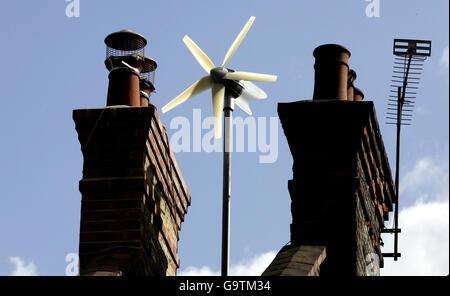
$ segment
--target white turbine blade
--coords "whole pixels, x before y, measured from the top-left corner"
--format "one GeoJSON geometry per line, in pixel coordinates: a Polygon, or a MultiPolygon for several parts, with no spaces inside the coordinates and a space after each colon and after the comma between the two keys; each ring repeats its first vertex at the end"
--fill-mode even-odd
{"type": "Polygon", "coordinates": [[[243,86],[243,93],[240,95],[243,96],[247,97],[250,99],[265,99],[267,98],[267,94],[264,91],[254,84],[251,82],[242,80],[238,82],[243,86]]]}
{"type": "Polygon", "coordinates": [[[163,113],[164,113],[170,110],[184,102],[194,96],[210,88],[211,86],[210,76],[205,76],[193,84],[179,95],[172,100],[161,109],[163,113]]]}
{"type": "Polygon", "coordinates": [[[211,69],[215,68],[215,66],[213,63],[209,58],[200,48],[188,35],[184,35],[183,41],[196,59],[199,63],[205,70],[209,74],[211,69]]]}
{"type": "Polygon", "coordinates": [[[238,71],[234,72],[227,72],[224,78],[226,79],[241,80],[252,81],[256,81],[273,82],[277,80],[277,76],[273,75],[255,73],[247,72],[240,72],[238,71]]]}
{"type": "Polygon", "coordinates": [[[237,97],[234,102],[245,112],[249,115],[252,115],[252,112],[249,106],[249,100],[241,96],[237,97]]]}
{"type": "Polygon", "coordinates": [[[255,18],[254,16],[251,16],[241,31],[236,38],[225,56],[224,60],[221,67],[225,67],[225,66],[233,55],[239,46],[254,22],[255,18]]]}
{"type": "Polygon", "coordinates": [[[224,85],[215,83],[213,84],[212,85],[212,98],[213,108],[214,120],[215,138],[219,139],[222,135],[222,117],[224,102],[225,89],[224,85]]]}
{"type": "Polygon", "coordinates": [[[267,98],[267,94],[262,90],[254,84],[251,82],[241,80],[237,82],[243,87],[241,95],[235,99],[235,101],[236,105],[249,115],[253,115],[249,105],[252,100],[257,99],[265,99],[267,98]]]}

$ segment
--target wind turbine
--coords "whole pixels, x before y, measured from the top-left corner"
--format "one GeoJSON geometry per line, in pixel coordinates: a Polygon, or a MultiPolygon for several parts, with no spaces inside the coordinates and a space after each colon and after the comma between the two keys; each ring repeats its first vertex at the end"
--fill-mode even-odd
{"type": "Polygon", "coordinates": [[[267,98],[266,93],[249,81],[264,81],[271,82],[276,81],[277,76],[257,73],[235,71],[225,67],[241,43],[255,20],[255,16],[251,16],[228,50],[220,67],[216,67],[209,58],[192,39],[185,35],[183,41],[196,59],[209,75],[203,77],[189,87],[162,108],[162,112],[165,113],[196,95],[211,88],[212,90],[212,100],[214,119],[215,138],[221,138],[222,130],[222,109],[225,115],[224,122],[224,147],[223,170],[223,201],[222,224],[222,261],[221,272],[222,276],[228,276],[229,256],[229,224],[230,208],[231,186],[231,164],[232,114],[235,103],[244,111],[251,116],[252,113],[248,103],[254,99],[263,99],[267,98]]]}

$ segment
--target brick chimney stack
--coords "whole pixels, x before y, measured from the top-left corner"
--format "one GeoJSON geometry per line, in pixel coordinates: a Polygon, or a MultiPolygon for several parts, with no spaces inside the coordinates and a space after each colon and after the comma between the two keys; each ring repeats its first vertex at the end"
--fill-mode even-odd
{"type": "Polygon", "coordinates": [[[190,202],[190,196],[174,156],[170,149],[167,135],[154,106],[147,107],[124,107],[74,110],[73,115],[84,158],[83,177],[79,184],[79,188],[82,195],[79,254],[81,275],[95,275],[104,273],[122,275],[175,275],[179,264],[177,249],[180,228],[190,202]]]}
{"type": "Polygon", "coordinates": [[[355,101],[347,100],[348,78],[348,66],[341,56],[350,57],[350,52],[343,47],[336,45],[323,45],[316,50],[327,52],[330,56],[320,56],[321,61],[330,61],[330,65],[322,64],[320,68],[316,67],[316,83],[314,91],[314,99],[289,103],[278,103],[278,112],[293,158],[293,179],[287,183],[292,203],[291,243],[280,251],[263,275],[370,275],[379,274],[379,268],[383,266],[380,231],[392,208],[395,190],[389,164],[378,124],[373,102],[369,101],[361,102],[359,90],[355,88],[355,101]],[[325,81],[332,82],[329,86],[325,81]]]}
{"type": "MultiPolygon", "coordinates": [[[[84,159],[83,164],[83,176],[79,184],[81,196],[81,214],[79,252],[80,262],[79,269],[80,275],[138,276],[147,275],[175,275],[180,263],[178,256],[178,242],[180,229],[191,200],[186,185],[170,147],[166,131],[160,120],[155,106],[148,102],[148,95],[155,89],[149,79],[142,89],[143,78],[138,75],[150,59],[138,54],[121,56],[116,54],[118,48],[108,48],[112,54],[104,63],[110,71],[107,104],[107,108],[83,109],[73,110],[73,116],[84,159]],[[146,106],[141,106],[140,91],[146,92],[147,98],[146,106]]],[[[135,46],[133,50],[142,51],[142,47],[136,46],[136,36],[143,43],[143,37],[130,31],[121,31],[108,36],[123,38],[117,42],[110,42],[111,46],[135,46]]],[[[157,67],[155,63],[150,66],[152,71],[157,67]]]]}

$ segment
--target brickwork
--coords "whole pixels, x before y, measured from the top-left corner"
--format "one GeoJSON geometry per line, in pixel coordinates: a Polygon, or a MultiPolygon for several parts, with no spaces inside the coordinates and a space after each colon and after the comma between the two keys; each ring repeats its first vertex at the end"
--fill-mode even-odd
{"type": "Polygon", "coordinates": [[[273,261],[266,269],[261,276],[318,276],[320,272],[320,266],[326,257],[326,248],[323,246],[301,246],[297,247],[287,246],[278,253],[273,261]]]}
{"type": "MultiPolygon", "coordinates": [[[[392,210],[392,204],[395,194],[391,176],[390,168],[387,164],[387,159],[378,126],[375,117],[370,117],[364,126],[357,155],[357,175],[360,183],[356,192],[356,216],[357,268],[356,275],[367,275],[367,267],[371,260],[378,260],[375,265],[382,268],[384,264],[380,242],[381,242],[380,231],[384,226],[384,222],[388,217],[388,212],[392,210]]],[[[378,269],[374,274],[380,274],[378,269]]]]}
{"type": "Polygon", "coordinates": [[[190,202],[190,196],[173,154],[170,149],[167,135],[160,121],[155,106],[145,107],[120,107],[74,110],[73,115],[84,158],[83,177],[79,184],[79,188],[82,195],[79,254],[81,275],[99,275],[103,274],[128,275],[175,275],[179,266],[178,249],[179,232],[190,202]]]}
{"type": "Polygon", "coordinates": [[[373,102],[334,101],[302,101],[291,103],[279,103],[278,112],[293,158],[293,180],[287,182],[292,202],[291,246],[325,246],[327,255],[320,268],[321,275],[366,275],[367,258],[376,254],[380,260],[378,266],[383,267],[380,245],[380,231],[392,208],[394,189],[391,173],[378,125],[373,102]]]}

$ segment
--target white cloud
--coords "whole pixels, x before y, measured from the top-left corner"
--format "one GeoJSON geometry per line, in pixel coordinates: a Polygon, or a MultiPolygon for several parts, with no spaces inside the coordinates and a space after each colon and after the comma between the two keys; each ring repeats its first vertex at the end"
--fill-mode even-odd
{"type": "Polygon", "coordinates": [[[430,157],[424,157],[416,162],[412,170],[406,173],[400,182],[400,202],[406,203],[411,202],[415,203],[417,200],[428,201],[436,200],[441,201],[448,200],[449,194],[449,178],[448,157],[445,159],[438,159],[436,160],[430,157]]]}
{"type": "Polygon", "coordinates": [[[443,51],[440,61],[440,64],[444,67],[448,69],[449,67],[449,46],[446,46],[443,51]]]}
{"type": "Polygon", "coordinates": [[[219,276],[220,274],[219,272],[211,270],[208,266],[197,267],[193,266],[189,266],[184,270],[179,271],[177,274],[179,276],[219,276]]]}
{"type": "Polygon", "coordinates": [[[265,253],[258,255],[248,260],[245,260],[234,265],[231,265],[230,270],[230,275],[239,276],[260,276],[276,256],[277,252],[273,251],[270,251],[265,253]]]}
{"type": "MultiPolygon", "coordinates": [[[[402,231],[399,235],[399,250],[401,256],[396,262],[391,258],[384,258],[385,266],[381,271],[381,275],[448,275],[449,271],[449,202],[447,201],[420,203],[404,209],[399,212],[399,225],[402,231]]],[[[383,235],[386,248],[392,249],[393,244],[393,235],[383,235]]],[[[382,251],[388,252],[386,249],[382,251]]]]}
{"type": "Polygon", "coordinates": [[[10,257],[9,260],[11,263],[15,265],[15,268],[11,275],[14,276],[37,276],[37,270],[35,264],[31,262],[25,265],[25,262],[19,257],[10,257]]]}
{"type": "MultiPolygon", "coordinates": [[[[232,276],[260,276],[267,267],[273,260],[278,252],[273,251],[269,251],[255,256],[249,259],[242,260],[236,264],[231,264],[229,274],[232,276]]],[[[220,271],[214,271],[210,268],[206,266],[199,267],[189,266],[185,270],[181,270],[178,274],[180,276],[216,276],[220,275],[220,271]]]]}
{"type": "MultiPolygon", "coordinates": [[[[381,275],[447,275],[449,271],[449,175],[448,156],[439,157],[425,157],[417,161],[409,172],[405,173],[401,181],[400,199],[402,207],[399,214],[399,225],[402,231],[399,235],[399,248],[402,256],[397,262],[390,258],[385,258],[385,266],[381,271],[381,275]]],[[[253,257],[230,266],[230,275],[261,275],[276,255],[276,251],[271,251],[253,257]]],[[[191,266],[181,271],[178,275],[208,275],[215,276],[220,275],[220,271],[215,271],[206,266],[198,267],[191,266]]],[[[383,252],[392,252],[393,244],[393,235],[383,234],[384,245],[383,252]]]]}
{"type": "MultiPolygon", "coordinates": [[[[399,251],[401,255],[397,262],[390,258],[385,258],[385,268],[381,269],[381,275],[448,275],[449,271],[449,179],[448,156],[438,158],[425,157],[417,161],[411,171],[405,174],[401,181],[400,198],[401,205],[405,205],[405,201],[409,201],[409,205],[401,209],[399,213],[399,226],[402,231],[399,235],[399,251]]],[[[382,237],[386,245],[382,252],[392,252],[393,246],[393,235],[386,234],[382,237]]]]}

